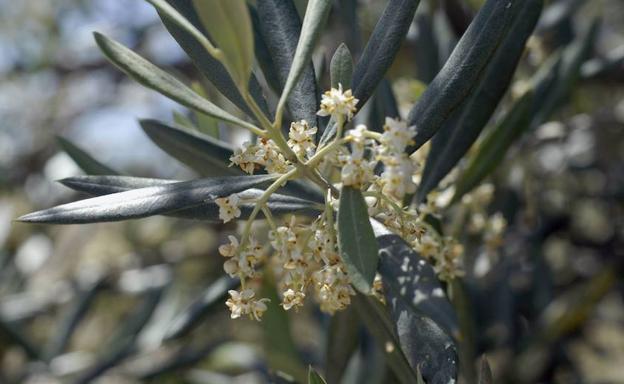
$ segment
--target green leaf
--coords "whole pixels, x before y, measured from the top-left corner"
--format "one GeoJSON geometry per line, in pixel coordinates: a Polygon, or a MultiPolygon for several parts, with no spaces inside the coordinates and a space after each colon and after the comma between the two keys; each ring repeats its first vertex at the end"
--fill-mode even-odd
{"type": "MultiPolygon", "coordinates": [[[[198,130],[202,133],[206,134],[218,140],[220,135],[219,126],[219,121],[212,117],[203,113],[195,111],[195,117],[197,122],[197,126],[196,130],[198,130]]],[[[192,82],[191,88],[199,95],[204,98],[208,98],[206,91],[200,82],[192,82]]]]}
{"type": "MultiPolygon", "coordinates": [[[[204,76],[227,98],[242,111],[249,116],[253,116],[253,114],[244,100],[227,70],[222,63],[206,52],[206,48],[201,43],[201,37],[198,39],[197,35],[182,27],[161,11],[159,11],[159,15],[168,31],[183,49],[204,76]]],[[[188,0],[167,0],[182,16],[190,22],[193,27],[200,31],[202,36],[208,36],[200,21],[192,3],[188,0]]],[[[270,114],[260,86],[255,76],[252,73],[249,83],[249,89],[251,94],[256,102],[268,117],[270,114]]]]}
{"type": "Polygon", "coordinates": [[[377,221],[373,221],[373,227],[379,247],[380,260],[379,271],[382,277],[387,296],[393,300],[401,299],[411,306],[413,310],[431,319],[450,336],[459,336],[458,320],[456,314],[441,285],[431,265],[419,255],[399,236],[389,231],[377,221]]]}
{"type": "Polygon", "coordinates": [[[277,71],[276,65],[271,54],[267,43],[264,39],[261,28],[258,13],[255,7],[249,6],[249,10],[253,26],[254,34],[254,42],[255,56],[259,66],[260,67],[269,86],[276,94],[281,94],[282,86],[277,71]]]}
{"type": "Polygon", "coordinates": [[[353,74],[353,60],[350,52],[347,46],[343,43],[341,43],[334,53],[330,63],[330,68],[331,86],[336,89],[340,83],[344,89],[351,89],[351,81],[353,74]]]}
{"type": "Polygon", "coordinates": [[[228,167],[233,151],[229,144],[199,133],[194,133],[154,120],[149,119],[140,121],[141,127],[151,140],[163,150],[173,157],[179,160],[203,176],[241,175],[244,173],[237,167],[228,167]]]}
{"type": "MultiPolygon", "coordinates": [[[[281,89],[286,83],[295,59],[295,54],[301,31],[301,22],[295,6],[292,0],[264,0],[257,3],[259,28],[275,66],[281,89]]],[[[301,75],[294,86],[287,102],[293,120],[299,120],[304,119],[313,125],[317,125],[316,113],[319,103],[315,72],[310,57],[304,64],[301,75]]]]}
{"type": "MultiPolygon", "coordinates": [[[[156,179],[120,176],[87,177],[74,177],[61,180],[61,183],[70,188],[96,196],[100,196],[148,187],[168,185],[180,182],[175,180],[156,179]]],[[[267,202],[268,209],[275,215],[295,213],[315,216],[324,208],[321,204],[291,196],[273,193],[267,202]]],[[[218,205],[211,199],[206,199],[200,204],[187,209],[176,210],[165,215],[183,218],[219,222],[218,214],[219,210],[218,205]]],[[[244,201],[238,206],[241,210],[241,219],[247,219],[255,206],[254,202],[263,194],[262,190],[252,188],[238,193],[239,197],[244,201]]]]}
{"type": "Polygon", "coordinates": [[[160,69],[134,52],[123,45],[97,32],[94,34],[96,42],[102,51],[110,61],[135,80],[147,87],[157,91],[173,100],[178,102],[183,105],[219,119],[253,131],[256,129],[253,125],[238,118],[221,109],[209,101],[200,96],[174,77],[166,72],[160,69]]]}
{"type": "Polygon", "coordinates": [[[408,123],[417,127],[414,138],[415,144],[407,151],[412,152],[420,147],[435,134],[476,87],[483,72],[511,25],[512,18],[522,9],[523,1],[511,1],[487,0],[456,46],[448,60],[408,115],[408,123]]]}
{"type": "Polygon", "coordinates": [[[432,147],[427,160],[418,192],[418,201],[422,202],[430,191],[436,188],[438,184],[468,151],[470,147],[477,139],[482,130],[492,115],[509,86],[518,63],[524,51],[525,44],[532,32],[539,18],[544,0],[527,0],[523,2],[522,8],[514,17],[513,24],[488,64],[483,75],[474,91],[465,101],[452,118],[447,121],[433,138],[432,147]]]}
{"type": "Polygon", "coordinates": [[[327,384],[327,383],[310,365],[308,372],[308,384],[327,384]]]}
{"type": "Polygon", "coordinates": [[[338,238],[340,253],[352,283],[357,289],[364,293],[370,292],[377,268],[379,258],[377,241],[375,239],[368,214],[368,208],[360,190],[350,187],[343,187],[340,196],[338,216],[338,238]]]}
{"type": "Polygon", "coordinates": [[[239,280],[225,276],[220,278],[205,289],[198,298],[197,298],[184,310],[173,319],[166,332],[164,338],[165,342],[183,337],[190,333],[196,327],[210,314],[221,308],[223,302],[228,295],[228,291],[232,289],[236,289],[240,284],[239,280]]]}
{"type": "Polygon", "coordinates": [[[244,176],[222,177],[170,183],[126,191],[92,198],[58,206],[53,208],[24,215],[18,219],[23,222],[65,224],[74,224],[126,220],[168,213],[186,208],[196,207],[216,198],[226,196],[265,184],[275,179],[274,175],[261,175],[257,176],[244,176]]]}
{"type": "Polygon", "coordinates": [[[508,149],[511,145],[529,126],[531,117],[531,111],[533,100],[533,92],[528,92],[519,99],[503,119],[487,134],[479,145],[474,156],[470,160],[465,170],[459,177],[453,199],[453,202],[459,201],[459,199],[477,185],[490,173],[499,165],[508,149]]]}
{"type": "Polygon", "coordinates": [[[399,346],[399,341],[391,321],[387,312],[387,308],[384,306],[375,298],[358,293],[353,299],[353,303],[366,327],[386,353],[384,356],[387,363],[402,384],[411,384],[417,381],[416,373],[411,367],[405,355],[399,346]],[[390,344],[393,348],[387,348],[390,344]]]}
{"type": "Polygon", "coordinates": [[[361,108],[373,93],[394,60],[412,22],[419,0],[391,0],[388,4],[375,27],[360,59],[355,66],[352,83],[355,97],[360,100],[357,107],[361,108]]]}
{"type": "Polygon", "coordinates": [[[293,90],[296,86],[309,63],[310,62],[314,47],[320,35],[332,3],[331,0],[309,0],[308,3],[300,35],[289,72],[278,103],[278,111],[282,111],[293,90]]]}
{"type": "Polygon", "coordinates": [[[116,175],[118,172],[98,161],[85,151],[70,141],[57,135],[57,141],[59,145],[70,157],[86,174],[93,175],[116,175]]]}
{"type": "MultiPolygon", "coordinates": [[[[434,79],[440,68],[440,58],[438,42],[438,38],[434,31],[434,14],[430,8],[429,4],[424,3],[416,13],[414,23],[415,28],[417,32],[414,41],[414,50],[418,53],[415,58],[417,71],[417,78],[424,83],[429,83],[434,79]]],[[[445,5],[449,2],[444,1],[445,5]]]]}
{"type": "Polygon", "coordinates": [[[457,319],[453,308],[445,295],[432,267],[421,257],[399,236],[391,232],[378,222],[373,221],[374,229],[380,249],[380,271],[384,285],[384,292],[399,343],[413,371],[418,369],[427,382],[446,383],[456,380],[458,369],[458,360],[456,346],[450,335],[458,335],[457,319]]]}
{"type": "Polygon", "coordinates": [[[484,355],[481,359],[480,364],[479,375],[477,384],[493,384],[493,378],[491,369],[487,359],[484,355]]]}
{"type": "Polygon", "coordinates": [[[254,56],[254,44],[251,18],[245,0],[193,0],[193,4],[204,26],[217,46],[224,54],[229,72],[240,86],[246,88],[248,84],[253,66],[254,56]]]}

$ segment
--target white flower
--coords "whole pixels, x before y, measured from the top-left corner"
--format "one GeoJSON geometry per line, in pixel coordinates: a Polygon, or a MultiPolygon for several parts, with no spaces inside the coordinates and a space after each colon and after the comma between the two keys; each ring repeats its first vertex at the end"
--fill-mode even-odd
{"type": "Polygon", "coordinates": [[[359,100],[353,97],[351,89],[343,92],[342,86],[340,83],[338,89],[333,88],[322,95],[320,110],[316,113],[320,116],[327,116],[331,115],[336,116],[341,115],[347,117],[347,121],[350,121],[356,110],[356,106],[359,100]]]}
{"type": "Polygon", "coordinates": [[[231,163],[230,166],[235,165],[239,166],[243,171],[249,174],[253,174],[256,168],[256,163],[258,162],[258,158],[257,154],[259,147],[249,142],[243,142],[243,149],[237,148],[235,149],[234,153],[230,158],[231,163]]]}
{"type": "Polygon", "coordinates": [[[215,203],[219,206],[219,217],[225,224],[233,219],[241,216],[241,212],[238,206],[240,199],[237,194],[233,194],[227,197],[219,198],[215,199],[215,203]]]}
{"type": "Polygon", "coordinates": [[[382,193],[392,196],[398,200],[402,200],[405,195],[416,191],[416,184],[413,182],[412,177],[415,167],[412,161],[406,153],[400,153],[381,157],[384,164],[384,170],[381,175],[382,193]]]}
{"type": "Polygon", "coordinates": [[[296,291],[292,289],[287,289],[283,294],[282,307],[283,305],[284,310],[289,310],[294,307],[296,308],[303,306],[303,302],[305,298],[305,293],[300,291],[296,291]]]}
{"type": "Polygon", "coordinates": [[[311,156],[315,147],[314,137],[317,132],[317,127],[310,128],[308,123],[305,119],[300,121],[291,123],[290,127],[288,144],[293,151],[299,156],[305,156],[303,155],[311,156]]]}
{"type": "Polygon", "coordinates": [[[228,291],[230,298],[225,302],[231,312],[231,318],[234,319],[238,318],[244,315],[249,315],[259,321],[263,314],[267,309],[265,302],[270,301],[267,299],[254,300],[255,292],[250,289],[246,289],[240,292],[233,290],[228,291]]]}
{"type": "Polygon", "coordinates": [[[386,147],[388,151],[399,153],[403,153],[406,147],[413,142],[412,138],[415,134],[415,126],[407,127],[407,122],[387,117],[385,118],[384,132],[381,139],[381,143],[386,147]]]}
{"type": "Polygon", "coordinates": [[[220,246],[219,246],[218,250],[221,255],[225,257],[231,257],[235,255],[238,250],[239,245],[239,241],[238,240],[235,236],[230,235],[228,236],[229,242],[229,244],[224,244],[220,246]]]}
{"type": "Polygon", "coordinates": [[[353,152],[349,155],[341,155],[339,158],[342,167],[341,172],[341,179],[344,186],[351,186],[362,189],[367,184],[371,183],[374,179],[374,169],[377,162],[373,160],[369,160],[364,157],[364,152],[356,149],[355,146],[353,152]]]}

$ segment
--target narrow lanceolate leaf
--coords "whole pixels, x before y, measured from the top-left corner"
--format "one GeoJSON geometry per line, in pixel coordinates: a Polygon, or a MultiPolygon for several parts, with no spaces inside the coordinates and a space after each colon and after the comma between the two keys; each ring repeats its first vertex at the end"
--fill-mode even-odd
{"type": "Polygon", "coordinates": [[[353,84],[354,96],[359,100],[358,107],[361,108],[373,93],[379,83],[383,78],[393,61],[412,22],[419,0],[390,0],[381,17],[376,25],[360,59],[355,67],[353,75],[353,84]]]}
{"type": "Polygon", "coordinates": [[[434,137],[431,151],[427,159],[422,181],[419,187],[418,196],[419,201],[423,201],[429,192],[434,189],[468,151],[470,147],[476,140],[496,108],[508,88],[518,63],[523,53],[525,44],[532,32],[540,16],[543,0],[526,0],[522,5],[521,9],[514,17],[513,23],[507,34],[484,71],[483,75],[474,91],[464,102],[451,119],[447,121],[434,137]]]}
{"type": "Polygon", "coordinates": [[[230,159],[233,153],[233,151],[228,144],[199,133],[194,133],[154,120],[140,120],[141,127],[144,131],[153,142],[170,155],[179,160],[203,176],[242,175],[242,171],[237,167],[229,167],[230,159]]]}
{"type": "Polygon", "coordinates": [[[399,339],[396,333],[386,307],[381,304],[375,297],[367,296],[358,293],[354,298],[354,304],[363,323],[379,344],[384,347],[384,359],[399,381],[403,384],[409,384],[417,382],[416,370],[413,370],[406,356],[400,347],[399,339]],[[386,348],[390,346],[393,348],[386,348]]]}
{"type": "Polygon", "coordinates": [[[59,145],[78,166],[84,173],[91,175],[116,175],[118,172],[100,162],[85,151],[70,141],[62,137],[58,136],[57,141],[59,145]]]}
{"type": "Polygon", "coordinates": [[[330,63],[330,70],[331,86],[334,88],[338,88],[339,84],[342,84],[343,89],[351,89],[351,82],[353,74],[353,61],[351,53],[345,44],[341,43],[334,53],[330,63]]]}
{"type": "Polygon", "coordinates": [[[204,319],[218,308],[220,309],[223,302],[227,296],[229,290],[234,289],[240,284],[239,280],[226,276],[219,279],[213,283],[201,293],[200,297],[194,300],[184,311],[174,318],[166,332],[164,338],[166,340],[178,339],[186,335],[201,323],[204,319]]]}
{"type": "Polygon", "coordinates": [[[414,139],[415,143],[408,151],[415,151],[426,142],[435,134],[476,87],[483,71],[511,25],[512,18],[522,9],[523,0],[487,0],[458,43],[450,57],[416,104],[409,113],[408,123],[417,127],[414,139]]]}
{"type": "Polygon", "coordinates": [[[240,86],[246,87],[250,77],[254,58],[253,35],[251,19],[245,0],[192,0],[204,27],[218,47],[223,52],[228,66],[228,70],[240,86]]]}
{"type": "MultiPolygon", "coordinates": [[[[62,184],[72,189],[96,196],[107,195],[142,188],[157,186],[169,185],[180,182],[175,180],[156,179],[120,176],[101,176],[87,177],[74,177],[61,180],[62,184]]],[[[322,210],[322,206],[311,201],[291,196],[273,193],[267,202],[268,209],[275,215],[294,213],[305,215],[316,215],[322,210]]],[[[220,220],[218,206],[213,199],[207,199],[200,204],[186,209],[181,209],[165,214],[175,217],[216,222],[220,220]]],[[[239,207],[241,211],[241,219],[247,219],[255,207],[255,202],[263,194],[262,190],[253,188],[237,193],[241,200],[239,207]]]]}
{"type": "Polygon", "coordinates": [[[281,94],[282,88],[282,84],[277,73],[277,68],[271,53],[262,33],[259,16],[255,7],[249,6],[249,10],[253,26],[254,36],[254,47],[256,60],[270,88],[277,94],[281,94]]]}
{"type": "Polygon", "coordinates": [[[256,127],[228,113],[200,96],[174,77],[154,65],[123,45],[103,35],[96,32],[94,35],[97,43],[102,51],[110,61],[135,80],[147,87],[155,90],[181,104],[227,122],[249,129],[253,131],[256,127]]]}
{"type": "MultiPolygon", "coordinates": [[[[208,54],[205,47],[201,44],[202,36],[198,39],[197,34],[180,24],[176,22],[170,17],[159,9],[159,14],[166,28],[186,53],[201,72],[218,90],[241,110],[251,117],[253,114],[238,90],[234,81],[222,63],[212,56],[208,54]]],[[[209,39],[208,34],[203,27],[198,15],[193,6],[192,2],[188,0],[166,0],[172,6],[197,30],[204,36],[209,39]]],[[[249,89],[252,96],[268,117],[269,112],[262,94],[262,90],[255,76],[252,73],[249,83],[249,89]]]]}
{"type": "Polygon", "coordinates": [[[360,190],[350,187],[343,187],[340,196],[338,216],[338,238],[340,253],[352,283],[361,292],[366,293],[370,291],[376,272],[379,258],[377,241],[375,239],[368,214],[368,208],[360,190]]]}
{"type": "Polygon", "coordinates": [[[308,384],[327,384],[327,383],[310,365],[309,369],[308,378],[308,384]]]}
{"type": "Polygon", "coordinates": [[[373,228],[379,245],[380,261],[379,270],[387,290],[387,296],[395,300],[402,300],[420,314],[431,319],[450,336],[457,336],[459,332],[458,320],[454,310],[443,289],[432,267],[403,240],[397,235],[389,231],[377,221],[373,221],[373,228]]]}
{"type": "MultiPolygon", "coordinates": [[[[286,83],[295,59],[295,54],[300,36],[302,26],[297,10],[292,0],[264,0],[257,2],[259,27],[276,69],[280,84],[280,89],[284,87],[286,83]]],[[[287,101],[288,107],[294,121],[304,119],[313,125],[317,125],[316,114],[319,102],[315,73],[312,61],[308,58],[307,62],[304,62],[302,72],[287,101]]]]}
{"type": "Polygon", "coordinates": [[[178,210],[200,206],[207,200],[211,200],[249,189],[269,182],[276,177],[272,175],[240,176],[203,179],[160,185],[126,191],[79,201],[36,212],[22,216],[18,220],[28,222],[64,224],[75,224],[126,220],[168,213],[178,210]]]}
{"type": "Polygon", "coordinates": [[[332,4],[331,0],[309,0],[307,6],[300,35],[292,62],[278,105],[278,111],[282,111],[291,94],[295,88],[311,59],[314,47],[320,35],[332,4]]]}
{"type": "Polygon", "coordinates": [[[439,283],[431,266],[397,235],[392,233],[375,221],[375,234],[380,246],[380,270],[384,285],[384,291],[399,344],[413,371],[419,370],[427,383],[451,383],[456,380],[458,372],[458,360],[456,347],[450,333],[457,334],[457,321],[453,309],[439,283]]]}
{"type": "Polygon", "coordinates": [[[329,320],[329,324],[327,328],[327,336],[325,344],[325,376],[328,382],[333,383],[340,383],[351,358],[357,350],[361,328],[359,316],[354,307],[350,307],[335,313],[329,320]]]}
{"type": "Polygon", "coordinates": [[[533,92],[528,92],[516,102],[512,108],[507,114],[484,138],[478,147],[475,155],[471,159],[466,169],[460,176],[456,184],[456,188],[453,201],[458,201],[463,195],[471,190],[499,165],[505,154],[513,142],[527,129],[530,124],[533,99],[533,92]]]}

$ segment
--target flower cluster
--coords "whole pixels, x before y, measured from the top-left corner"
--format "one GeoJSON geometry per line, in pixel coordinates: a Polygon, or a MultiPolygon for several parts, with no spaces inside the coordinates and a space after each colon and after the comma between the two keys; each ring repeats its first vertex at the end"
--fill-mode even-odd
{"type": "MultiPolygon", "coordinates": [[[[296,157],[285,155],[271,138],[260,138],[256,144],[246,143],[231,156],[231,162],[250,174],[262,170],[287,177],[300,171],[294,167],[313,165],[331,184],[330,188],[353,187],[361,190],[369,207],[369,215],[383,223],[402,238],[431,263],[440,278],[450,280],[463,274],[462,265],[463,247],[452,238],[440,235],[428,222],[427,217],[439,217],[442,209],[448,203],[451,189],[433,192],[425,204],[419,206],[405,205],[404,200],[416,191],[427,150],[426,146],[410,156],[406,154],[416,130],[400,119],[386,118],[383,128],[375,131],[361,124],[347,130],[342,137],[343,128],[353,117],[358,102],[348,90],[344,91],[341,86],[323,94],[318,115],[333,117],[337,125],[338,136],[330,143],[317,148],[315,137],[318,129],[304,120],[291,122],[288,137],[282,140],[296,157]]],[[[233,319],[245,315],[258,320],[267,308],[266,299],[256,299],[256,293],[250,288],[267,268],[276,281],[280,296],[280,305],[285,310],[300,309],[309,297],[317,302],[322,311],[332,314],[347,307],[355,293],[338,250],[334,218],[337,201],[329,193],[326,198],[326,210],[313,219],[300,219],[294,216],[281,222],[271,216],[260,199],[255,210],[264,209],[270,228],[266,250],[250,233],[250,220],[241,238],[229,235],[229,243],[219,247],[219,251],[226,259],[224,269],[230,276],[240,278],[242,287],[240,291],[231,291],[227,303],[233,319]]],[[[240,199],[236,194],[215,200],[219,208],[219,216],[225,223],[241,216],[240,199]]],[[[497,215],[481,227],[487,228],[486,243],[496,245],[504,224],[497,215]]],[[[381,279],[377,277],[374,283],[373,294],[383,300],[381,279]]],[[[483,193],[477,193],[471,198],[481,199],[483,193]]]]}

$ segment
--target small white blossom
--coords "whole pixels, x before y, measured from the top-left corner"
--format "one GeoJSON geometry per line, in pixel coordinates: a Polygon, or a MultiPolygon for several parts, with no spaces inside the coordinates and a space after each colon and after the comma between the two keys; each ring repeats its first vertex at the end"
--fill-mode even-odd
{"type": "Polygon", "coordinates": [[[287,289],[283,294],[283,299],[281,304],[285,310],[289,310],[294,307],[297,308],[303,306],[303,302],[305,298],[305,293],[300,291],[296,291],[292,289],[287,289]]]}
{"type": "Polygon", "coordinates": [[[241,216],[241,212],[238,206],[240,199],[237,194],[233,194],[227,197],[219,198],[215,199],[215,203],[219,206],[219,218],[225,223],[241,216]]]}
{"type": "Polygon", "coordinates": [[[402,200],[405,195],[416,191],[416,184],[413,182],[412,177],[415,167],[412,161],[406,153],[400,153],[382,157],[382,161],[384,164],[384,170],[381,175],[381,183],[383,187],[382,191],[384,194],[392,196],[398,200],[402,200]]]}
{"type": "Polygon", "coordinates": [[[408,145],[413,143],[412,137],[415,135],[415,126],[408,127],[406,122],[396,119],[386,117],[384,128],[384,132],[381,139],[381,143],[386,146],[387,150],[396,153],[403,153],[408,145]]]}
{"type": "Polygon", "coordinates": [[[240,167],[243,171],[249,174],[253,174],[257,167],[258,157],[257,153],[259,149],[256,145],[254,145],[250,142],[243,142],[243,149],[236,148],[233,154],[230,158],[231,164],[229,165],[236,165],[240,167]]]}
{"type": "Polygon", "coordinates": [[[374,169],[377,162],[374,160],[369,160],[364,157],[364,152],[361,150],[357,150],[355,146],[350,155],[341,155],[339,158],[342,167],[341,172],[341,180],[344,186],[351,186],[362,189],[366,185],[370,183],[374,180],[374,169]]]}
{"type": "Polygon", "coordinates": [[[347,90],[343,92],[342,86],[340,83],[338,89],[333,88],[322,95],[320,110],[316,113],[320,116],[329,116],[331,115],[336,116],[341,115],[347,117],[347,121],[351,120],[356,110],[356,106],[359,100],[354,97],[351,90],[347,90]]]}
{"type": "Polygon", "coordinates": [[[305,120],[301,120],[297,122],[292,122],[290,127],[288,145],[297,155],[303,157],[304,155],[311,156],[315,147],[314,137],[317,132],[317,127],[310,128],[308,122],[305,120]]]}
{"type": "Polygon", "coordinates": [[[240,292],[233,290],[228,291],[230,297],[226,302],[226,306],[231,310],[231,318],[234,319],[238,318],[244,315],[248,315],[253,318],[259,321],[264,313],[267,309],[265,302],[270,301],[267,299],[262,299],[258,300],[254,299],[255,295],[254,291],[250,289],[246,289],[240,292]]]}
{"type": "Polygon", "coordinates": [[[225,257],[231,257],[235,255],[238,250],[239,245],[239,241],[238,240],[235,236],[230,235],[228,236],[229,244],[224,244],[220,246],[219,246],[218,250],[221,255],[225,257]]]}

